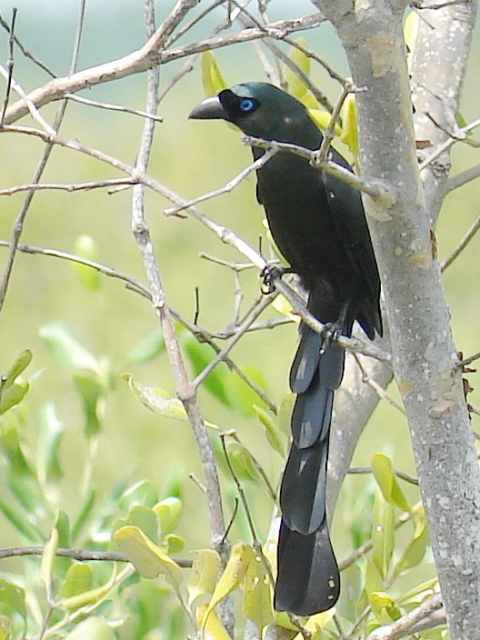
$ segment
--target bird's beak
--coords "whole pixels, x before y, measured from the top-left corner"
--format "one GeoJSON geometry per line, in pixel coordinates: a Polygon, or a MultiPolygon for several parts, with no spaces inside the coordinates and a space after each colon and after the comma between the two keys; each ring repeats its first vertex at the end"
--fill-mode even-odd
{"type": "Polygon", "coordinates": [[[220,101],[217,95],[204,100],[192,110],[189,116],[190,119],[226,119],[226,114],[220,101]]]}

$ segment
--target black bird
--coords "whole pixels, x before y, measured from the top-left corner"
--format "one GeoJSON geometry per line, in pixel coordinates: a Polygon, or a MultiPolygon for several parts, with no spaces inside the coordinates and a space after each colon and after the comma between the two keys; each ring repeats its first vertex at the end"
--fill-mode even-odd
{"type": "MultiPolygon", "coordinates": [[[[281,484],[280,502],[282,514],[277,553],[278,571],[275,592],[275,608],[301,615],[309,615],[332,608],[338,598],[340,587],[339,571],[330,541],[326,516],[326,472],[334,393],[343,378],[345,352],[334,342],[337,335],[351,336],[353,322],[357,320],[369,339],[382,334],[382,322],[379,304],[380,282],[360,193],[338,179],[311,166],[308,161],[287,151],[281,151],[257,171],[257,200],[263,205],[273,238],[292,270],[299,275],[308,293],[308,310],[329,329],[321,336],[303,323],[300,328],[300,340],[290,373],[290,386],[296,397],[291,422],[293,441],[281,484]]],[[[313,150],[320,148],[323,137],[301,102],[271,84],[251,82],[237,85],[205,100],[192,111],[190,119],[223,119],[236,125],[247,135],[268,140],[295,144],[313,150]]],[[[329,155],[333,161],[351,171],[351,166],[332,148],[329,155]]],[[[261,157],[266,152],[258,147],[252,147],[254,159],[261,157]]]]}

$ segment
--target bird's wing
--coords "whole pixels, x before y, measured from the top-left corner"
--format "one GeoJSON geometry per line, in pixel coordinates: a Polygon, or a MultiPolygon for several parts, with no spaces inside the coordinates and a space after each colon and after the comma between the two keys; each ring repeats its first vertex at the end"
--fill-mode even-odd
{"type": "MultiPolygon", "coordinates": [[[[379,298],[380,283],[378,270],[371,242],[360,192],[354,189],[333,175],[322,172],[321,179],[326,192],[328,204],[328,211],[332,217],[332,221],[337,233],[337,239],[342,245],[353,269],[361,276],[366,288],[370,294],[369,298],[374,308],[379,298]]],[[[339,154],[332,150],[332,159],[346,169],[351,170],[347,162],[339,154]]]]}

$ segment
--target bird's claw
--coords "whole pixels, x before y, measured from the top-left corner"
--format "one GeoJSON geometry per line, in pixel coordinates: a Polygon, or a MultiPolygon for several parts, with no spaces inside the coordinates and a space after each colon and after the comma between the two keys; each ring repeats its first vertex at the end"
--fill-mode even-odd
{"type": "Polygon", "coordinates": [[[289,269],[267,264],[260,273],[260,277],[262,280],[261,291],[263,295],[269,295],[275,291],[275,281],[280,278],[286,273],[289,272],[289,269]]]}
{"type": "Polygon", "coordinates": [[[333,322],[334,323],[326,323],[322,332],[322,339],[320,353],[322,356],[326,351],[342,334],[341,328],[338,324],[333,322]]]}

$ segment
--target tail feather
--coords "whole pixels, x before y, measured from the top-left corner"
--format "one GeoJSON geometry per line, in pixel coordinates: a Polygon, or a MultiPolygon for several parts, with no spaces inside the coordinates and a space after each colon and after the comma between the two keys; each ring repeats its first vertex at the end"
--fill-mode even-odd
{"type": "Polygon", "coordinates": [[[300,449],[292,445],[283,478],[280,495],[280,503],[283,519],[288,528],[303,535],[309,535],[317,530],[325,522],[326,496],[326,475],[328,448],[324,442],[320,441],[316,446],[300,449]]]}
{"type": "MultiPolygon", "coordinates": [[[[282,518],[278,548],[278,572],[275,593],[275,609],[289,611],[298,615],[309,615],[332,608],[338,598],[340,585],[338,568],[329,537],[326,514],[326,481],[329,437],[335,391],[339,386],[343,377],[345,357],[344,349],[324,342],[321,336],[304,325],[301,331],[300,343],[290,372],[290,387],[297,396],[292,415],[292,429],[293,441],[282,480],[280,499],[282,518]]],[[[308,309],[321,320],[321,295],[315,295],[315,289],[310,296],[308,309]]],[[[340,308],[337,316],[345,318],[344,325],[338,327],[343,335],[351,335],[352,313],[342,313],[340,308]]]]}
{"type": "Polygon", "coordinates": [[[306,536],[290,530],[283,521],[280,528],[278,547],[278,573],[274,601],[275,609],[279,611],[289,611],[301,616],[306,616],[319,611],[324,611],[332,607],[338,599],[340,588],[340,578],[338,568],[330,541],[326,519],[322,526],[312,534],[306,536]]]}

